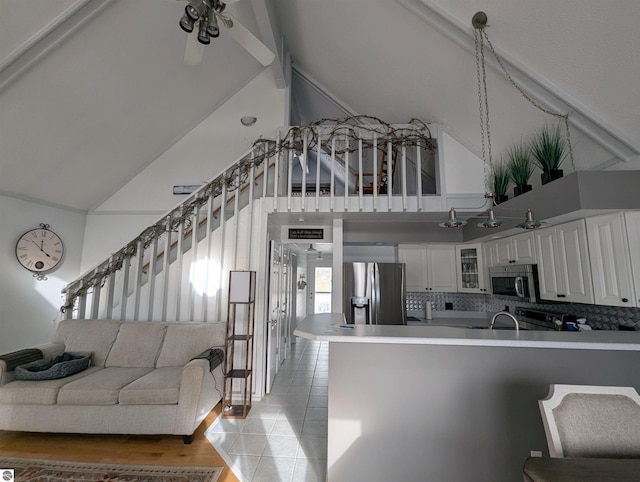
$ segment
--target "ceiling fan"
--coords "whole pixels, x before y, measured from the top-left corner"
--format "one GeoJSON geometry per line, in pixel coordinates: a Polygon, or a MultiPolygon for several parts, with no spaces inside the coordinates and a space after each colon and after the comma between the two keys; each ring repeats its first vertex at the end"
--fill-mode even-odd
{"type": "Polygon", "coordinates": [[[184,60],[186,64],[195,66],[201,63],[204,52],[204,45],[208,45],[212,38],[217,38],[220,34],[219,22],[225,26],[230,36],[260,62],[265,67],[271,64],[276,55],[232,15],[224,11],[228,3],[234,3],[239,0],[229,0],[225,3],[219,0],[189,0],[185,8],[185,13],[178,24],[188,34],[184,60]]]}

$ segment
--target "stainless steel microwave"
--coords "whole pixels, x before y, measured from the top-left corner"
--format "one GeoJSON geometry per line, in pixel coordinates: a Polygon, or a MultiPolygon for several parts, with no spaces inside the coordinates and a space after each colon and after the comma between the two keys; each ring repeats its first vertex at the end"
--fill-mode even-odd
{"type": "Polygon", "coordinates": [[[494,267],[489,269],[492,294],[497,297],[514,300],[528,302],[536,302],[539,297],[539,287],[538,280],[537,265],[512,265],[508,266],[494,267]]]}

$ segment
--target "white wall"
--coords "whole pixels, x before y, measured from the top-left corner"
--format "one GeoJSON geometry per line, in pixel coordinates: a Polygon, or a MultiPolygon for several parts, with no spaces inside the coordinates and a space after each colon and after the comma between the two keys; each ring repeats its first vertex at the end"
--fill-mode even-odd
{"type": "Polygon", "coordinates": [[[98,207],[88,215],[87,227],[82,258],[82,270],[88,270],[122,247],[165,213],[185,200],[186,196],[173,195],[173,185],[200,184],[210,181],[235,162],[250,149],[254,141],[261,137],[273,138],[277,129],[286,125],[288,89],[277,89],[269,69],[265,69],[211,115],[98,207]],[[259,119],[254,126],[249,128],[242,126],[239,120],[244,115],[254,115],[259,119]]]}
{"type": "Polygon", "coordinates": [[[79,272],[86,217],[85,213],[63,209],[0,195],[0,267],[0,330],[0,354],[49,342],[55,329],[54,321],[60,318],[59,310],[64,301],[61,294],[62,287],[77,277],[79,272]],[[45,223],[62,238],[64,249],[63,261],[56,270],[47,275],[48,279],[44,281],[37,281],[31,273],[20,266],[16,260],[15,247],[18,238],[25,232],[39,227],[40,223],[45,223]]]}

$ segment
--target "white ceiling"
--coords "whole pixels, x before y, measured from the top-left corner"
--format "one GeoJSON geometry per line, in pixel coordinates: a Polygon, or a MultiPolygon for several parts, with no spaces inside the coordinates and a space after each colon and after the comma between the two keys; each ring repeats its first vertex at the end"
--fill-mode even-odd
{"type": "MultiPolygon", "coordinates": [[[[480,144],[476,71],[473,49],[471,18],[476,11],[484,10],[489,16],[488,35],[495,46],[548,105],[571,110],[576,169],[640,169],[640,92],[635,83],[640,76],[640,3],[635,0],[434,0],[242,0],[229,8],[270,47],[278,46],[280,56],[273,69],[278,80],[280,65],[288,65],[282,51],[291,51],[293,119],[307,123],[323,117],[354,113],[374,115],[388,122],[406,122],[413,117],[449,125],[476,145],[480,144]]],[[[94,208],[146,167],[256,76],[264,68],[224,32],[207,48],[201,67],[190,67],[183,63],[186,34],[177,26],[186,2],[169,0],[0,0],[0,192],[83,210],[94,208]]],[[[492,67],[487,76],[494,159],[512,142],[526,137],[549,118],[534,108],[492,67]]]]}

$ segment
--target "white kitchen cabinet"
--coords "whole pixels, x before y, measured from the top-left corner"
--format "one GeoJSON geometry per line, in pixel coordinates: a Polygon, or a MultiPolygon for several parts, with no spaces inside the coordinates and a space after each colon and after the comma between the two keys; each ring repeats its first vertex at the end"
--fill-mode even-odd
{"type": "Polygon", "coordinates": [[[486,287],[485,282],[486,280],[482,248],[482,244],[469,244],[465,245],[456,245],[456,269],[458,288],[458,292],[477,293],[482,293],[486,292],[486,287]]]}
{"type": "Polygon", "coordinates": [[[399,262],[406,264],[406,291],[424,291],[457,292],[456,269],[456,254],[455,245],[426,245],[413,244],[409,245],[398,245],[399,262]]]}
{"type": "Polygon", "coordinates": [[[631,211],[625,213],[626,229],[629,248],[631,269],[634,287],[634,299],[636,306],[640,306],[640,211],[631,211]]]}
{"type": "Polygon", "coordinates": [[[494,241],[486,243],[490,258],[491,264],[487,263],[487,267],[502,266],[512,264],[536,264],[536,259],[535,238],[533,233],[528,232],[507,237],[494,241]]]}
{"type": "Polygon", "coordinates": [[[637,306],[632,280],[631,265],[624,218],[622,214],[616,213],[586,219],[587,236],[592,277],[595,304],[602,305],[630,307],[637,306]]]}
{"type": "Polygon", "coordinates": [[[405,263],[406,291],[413,292],[426,291],[428,282],[427,279],[427,259],[426,246],[418,244],[412,244],[408,245],[399,245],[398,250],[399,263],[405,263]]]}
{"type": "Polygon", "coordinates": [[[549,228],[542,229],[535,231],[535,241],[537,248],[538,271],[539,275],[540,298],[549,300],[586,303],[593,303],[594,299],[587,243],[586,229],[584,219],[549,228]]]}

